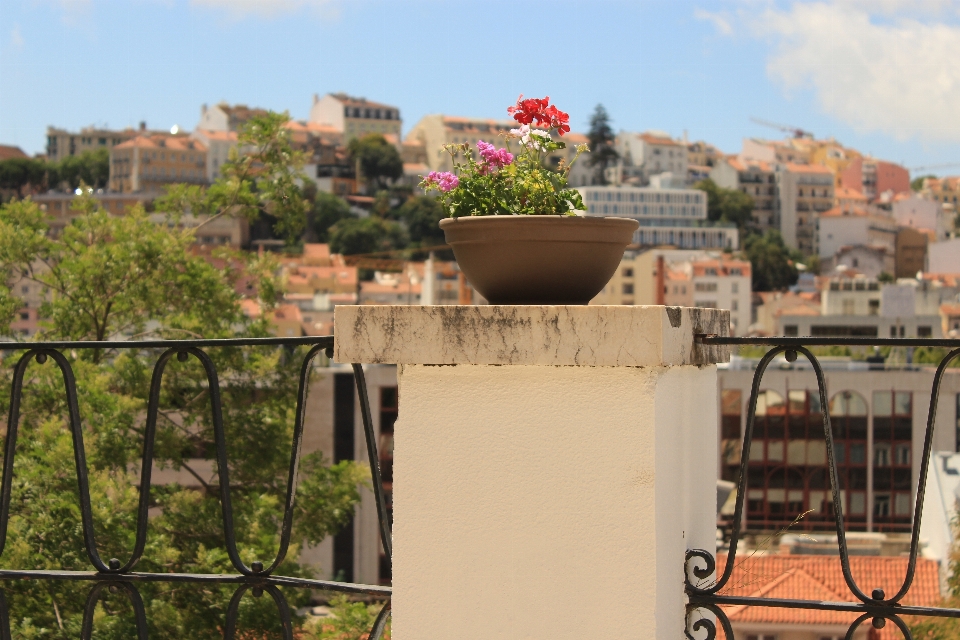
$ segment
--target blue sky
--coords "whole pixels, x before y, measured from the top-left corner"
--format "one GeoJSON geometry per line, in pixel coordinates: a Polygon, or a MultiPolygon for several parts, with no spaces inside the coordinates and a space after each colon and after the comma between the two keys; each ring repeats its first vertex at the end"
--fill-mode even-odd
{"type": "Polygon", "coordinates": [[[226,101],[289,111],[296,118],[306,118],[313,93],[343,91],[400,106],[406,132],[425,113],[501,117],[519,93],[550,97],[570,115],[574,130],[584,130],[594,105],[604,103],[618,130],[658,129],[711,142],[726,152],[737,152],[744,136],[778,137],[778,132],[750,122],[751,115],[794,125],[910,167],[956,162],[947,172],[960,173],[960,73],[960,19],[951,0],[833,0],[798,2],[771,0],[561,0],[509,2],[498,0],[7,0],[0,4],[0,143],[19,145],[30,153],[43,151],[47,124],[73,129],[92,124],[121,128],[145,120],[151,128],[194,127],[202,104],[226,101]]]}

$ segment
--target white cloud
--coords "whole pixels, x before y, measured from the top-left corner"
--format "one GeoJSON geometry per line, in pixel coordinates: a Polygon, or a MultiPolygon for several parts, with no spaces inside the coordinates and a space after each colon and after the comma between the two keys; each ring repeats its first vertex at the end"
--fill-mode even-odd
{"type": "Polygon", "coordinates": [[[956,3],[940,0],[835,0],[815,2],[796,2],[786,5],[752,3],[722,17],[728,24],[743,25],[752,36],[769,41],[773,48],[767,60],[767,73],[789,93],[812,90],[822,110],[862,132],[882,132],[901,140],[917,138],[929,141],[960,141],[960,121],[955,117],[960,100],[960,67],[955,62],[960,56],[960,27],[957,23],[956,3]]]}
{"type": "Polygon", "coordinates": [[[699,20],[711,22],[719,33],[723,35],[733,35],[733,29],[727,17],[719,12],[712,12],[700,9],[694,10],[694,17],[699,20]]]}
{"type": "Polygon", "coordinates": [[[223,10],[234,19],[240,19],[252,16],[267,18],[272,18],[305,10],[310,10],[322,17],[329,18],[337,17],[337,10],[334,0],[190,0],[191,5],[223,10]]]}
{"type": "Polygon", "coordinates": [[[25,40],[21,33],[19,24],[14,24],[13,28],[10,34],[10,43],[13,48],[18,50],[23,48],[25,44],[25,40]]]}

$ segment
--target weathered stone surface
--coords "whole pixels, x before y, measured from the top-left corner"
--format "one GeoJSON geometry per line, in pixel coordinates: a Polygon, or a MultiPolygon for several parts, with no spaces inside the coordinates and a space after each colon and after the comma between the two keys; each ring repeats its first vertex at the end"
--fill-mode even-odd
{"type": "Polygon", "coordinates": [[[463,306],[340,306],[335,308],[335,362],[350,362],[405,364],[473,364],[591,366],[650,366],[718,363],[729,359],[729,350],[725,347],[699,345],[694,342],[694,334],[728,335],[729,312],[725,310],[655,306],[528,306],[515,305],[463,306]]]}

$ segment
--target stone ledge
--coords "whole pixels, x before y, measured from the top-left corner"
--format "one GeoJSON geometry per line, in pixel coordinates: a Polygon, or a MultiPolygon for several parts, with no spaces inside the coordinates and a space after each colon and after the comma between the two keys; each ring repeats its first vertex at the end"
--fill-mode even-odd
{"type": "Polygon", "coordinates": [[[728,335],[729,310],[656,306],[536,306],[510,305],[464,306],[339,306],[335,307],[335,362],[450,365],[456,364],[578,366],[633,366],[702,365],[728,361],[728,347],[694,344],[693,336],[699,333],[728,335]]]}

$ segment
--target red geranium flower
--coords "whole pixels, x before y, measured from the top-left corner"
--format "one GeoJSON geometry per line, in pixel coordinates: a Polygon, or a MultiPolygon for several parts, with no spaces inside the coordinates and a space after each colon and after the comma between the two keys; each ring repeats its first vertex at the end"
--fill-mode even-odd
{"type": "Polygon", "coordinates": [[[533,124],[535,120],[537,125],[556,129],[560,136],[570,131],[568,114],[558,110],[555,106],[549,104],[549,96],[542,99],[524,99],[521,93],[515,106],[508,107],[507,112],[512,114],[515,120],[521,124],[533,124]]]}

